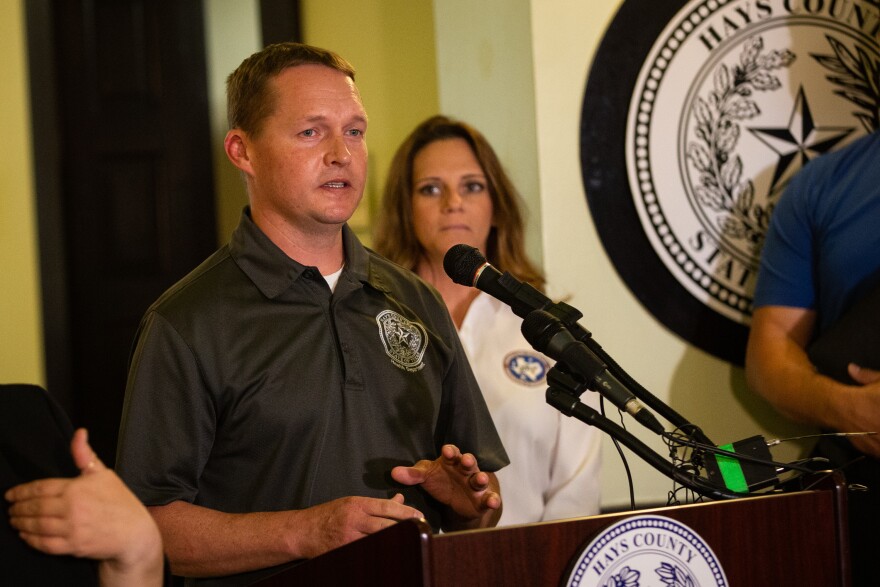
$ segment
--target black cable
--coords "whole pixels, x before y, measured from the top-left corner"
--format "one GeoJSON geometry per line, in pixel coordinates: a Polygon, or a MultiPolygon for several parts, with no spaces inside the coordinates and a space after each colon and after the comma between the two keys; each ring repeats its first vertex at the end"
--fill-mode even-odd
{"type": "Polygon", "coordinates": [[[761,458],[726,450],[715,446],[694,441],[688,438],[677,437],[670,433],[664,433],[663,438],[669,442],[702,450],[717,455],[727,456],[738,460],[786,470],[793,470],[805,473],[811,473],[815,472],[814,470],[794,463],[783,463],[775,461],[762,459],[761,458]]]}
{"type": "Polygon", "coordinates": [[[663,458],[628,431],[604,417],[597,411],[583,404],[578,398],[552,385],[547,389],[546,401],[566,415],[574,416],[587,424],[595,426],[621,442],[647,463],[668,477],[700,494],[717,499],[733,499],[750,495],[733,492],[725,488],[720,488],[713,485],[708,481],[697,476],[685,474],[663,458]]]}
{"type": "MultiPolygon", "coordinates": [[[[690,456],[687,454],[680,456],[678,451],[683,447],[667,442],[667,446],[669,449],[669,456],[671,461],[676,468],[683,471],[687,471],[691,475],[698,475],[700,468],[694,461],[693,451],[689,450],[690,456]]],[[[685,503],[697,503],[702,501],[702,496],[683,486],[680,486],[673,480],[673,489],[668,493],[667,500],[667,506],[680,505],[679,493],[684,492],[684,499],[685,503]]]]}
{"type": "MultiPolygon", "coordinates": [[[[591,335],[589,331],[584,330],[585,334],[575,335],[595,353],[607,366],[608,370],[638,398],[678,429],[692,429],[695,440],[708,444],[714,444],[703,432],[699,427],[692,424],[683,416],[667,404],[654,395],[635,380],[611,357],[591,335]]],[[[578,332],[575,328],[572,333],[578,332]]]]}
{"type": "MultiPolygon", "coordinates": [[[[630,501],[630,511],[636,511],[634,493],[634,483],[628,462],[620,444],[612,435],[611,439],[620,457],[625,470],[628,484],[630,501]]],[[[604,401],[604,397],[600,395],[600,411],[603,417],[606,417],[604,401]]],[[[618,414],[620,415],[621,425],[625,428],[622,415],[618,408],[618,414]]]]}

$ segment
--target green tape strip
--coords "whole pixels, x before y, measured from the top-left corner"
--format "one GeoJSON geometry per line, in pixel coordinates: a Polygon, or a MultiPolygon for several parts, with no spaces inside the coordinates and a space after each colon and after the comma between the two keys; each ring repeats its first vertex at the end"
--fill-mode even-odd
{"type": "MultiPolygon", "coordinates": [[[[715,456],[726,487],[732,491],[743,493],[748,493],[748,486],[740,464],[738,459],[724,455],[716,455],[715,456]]],[[[732,444],[717,447],[730,452],[735,452],[734,448],[732,444]]]]}

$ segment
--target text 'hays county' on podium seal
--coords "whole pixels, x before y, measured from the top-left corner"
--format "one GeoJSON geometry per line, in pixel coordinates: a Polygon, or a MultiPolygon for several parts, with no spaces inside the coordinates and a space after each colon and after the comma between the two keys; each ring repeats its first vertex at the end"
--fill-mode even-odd
{"type": "Polygon", "coordinates": [[[880,126],[880,93],[877,82],[880,59],[880,8],[874,0],[695,0],[690,2],[625,0],[603,39],[588,76],[581,121],[581,164],[586,196],[602,243],[626,285],[657,319],[694,345],[731,362],[742,363],[761,248],[775,204],[791,178],[811,159],[843,146],[880,126]]]}
{"type": "Polygon", "coordinates": [[[668,517],[652,515],[627,518],[610,526],[588,544],[575,561],[566,583],[566,587],[727,587],[729,583],[713,551],[690,527],[668,517]]]}

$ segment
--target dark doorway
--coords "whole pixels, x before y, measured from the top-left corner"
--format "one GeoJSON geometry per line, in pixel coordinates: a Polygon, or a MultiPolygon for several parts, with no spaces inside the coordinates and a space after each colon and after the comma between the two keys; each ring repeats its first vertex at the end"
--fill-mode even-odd
{"type": "Polygon", "coordinates": [[[259,0],[263,46],[285,41],[302,41],[302,33],[299,0],[259,0]]]}
{"type": "MultiPolygon", "coordinates": [[[[206,258],[217,247],[202,0],[27,0],[26,7],[39,233],[47,380],[49,391],[62,403],[76,425],[90,428],[93,445],[105,462],[113,464],[130,349],[140,318],[148,306],[168,287],[206,258]]],[[[264,43],[301,39],[298,0],[260,0],[264,43]]]]}
{"type": "Polygon", "coordinates": [[[113,464],[130,347],[140,318],[150,302],[217,248],[202,6],[198,0],[35,0],[27,3],[36,176],[43,290],[48,390],[62,402],[76,425],[89,427],[94,447],[105,461],[113,464]]]}

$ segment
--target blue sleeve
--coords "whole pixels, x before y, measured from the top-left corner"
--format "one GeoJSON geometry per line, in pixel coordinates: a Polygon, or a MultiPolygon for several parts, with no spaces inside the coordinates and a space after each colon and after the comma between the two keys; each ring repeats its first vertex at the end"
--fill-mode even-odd
{"type": "Polygon", "coordinates": [[[816,303],[816,285],[813,229],[810,213],[810,191],[813,187],[810,170],[806,168],[792,179],[778,203],[772,215],[769,229],[761,253],[759,271],[754,299],[754,307],[774,305],[803,308],[814,308],[816,303]]]}

